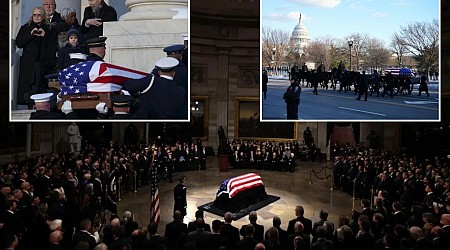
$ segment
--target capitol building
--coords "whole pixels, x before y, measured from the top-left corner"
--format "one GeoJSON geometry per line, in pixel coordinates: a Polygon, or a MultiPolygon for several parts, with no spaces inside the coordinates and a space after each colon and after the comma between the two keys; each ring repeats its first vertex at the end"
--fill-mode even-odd
{"type": "Polygon", "coordinates": [[[300,13],[299,21],[298,24],[293,28],[292,34],[290,38],[290,44],[293,45],[295,51],[301,54],[305,54],[305,49],[308,45],[310,41],[309,33],[306,27],[302,22],[302,17],[300,13]]]}

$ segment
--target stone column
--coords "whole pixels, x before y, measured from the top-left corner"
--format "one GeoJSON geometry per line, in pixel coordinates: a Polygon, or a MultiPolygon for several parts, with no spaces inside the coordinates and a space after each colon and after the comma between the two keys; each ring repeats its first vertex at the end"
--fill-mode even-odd
{"type": "MultiPolygon", "coordinates": [[[[229,138],[232,133],[234,139],[235,136],[233,132],[234,130],[234,119],[231,119],[229,124],[228,119],[229,101],[228,103],[229,95],[229,78],[228,74],[229,70],[229,57],[230,47],[218,47],[218,52],[217,87],[217,113],[217,121],[215,131],[215,136],[211,138],[218,138],[217,133],[219,126],[223,126],[225,132],[225,136],[229,138]]],[[[233,103],[230,107],[234,107],[233,103]]],[[[234,112],[238,112],[235,109],[234,112]]],[[[218,144],[217,140],[216,142],[217,146],[218,144]]]]}
{"type": "Polygon", "coordinates": [[[155,61],[167,55],[161,50],[165,47],[176,44],[183,44],[183,39],[182,34],[188,33],[188,25],[187,14],[187,0],[170,0],[166,1],[144,0],[128,0],[124,3],[130,8],[131,11],[121,16],[117,22],[108,22],[104,23],[104,36],[108,37],[107,44],[107,50],[105,60],[107,62],[142,71],[149,72],[153,69],[155,61]]]}

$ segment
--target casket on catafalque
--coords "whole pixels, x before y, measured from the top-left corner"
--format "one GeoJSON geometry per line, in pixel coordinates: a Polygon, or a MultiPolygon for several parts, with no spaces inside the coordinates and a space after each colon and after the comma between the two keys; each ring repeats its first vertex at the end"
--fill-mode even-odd
{"type": "Polygon", "coordinates": [[[251,205],[259,202],[265,199],[267,195],[261,176],[253,173],[249,173],[240,176],[228,179],[222,182],[217,192],[215,201],[214,201],[213,205],[218,208],[225,211],[236,212],[247,207],[251,205]]]}
{"type": "Polygon", "coordinates": [[[251,212],[262,208],[280,199],[280,197],[267,194],[261,177],[260,175],[253,173],[246,174],[228,179],[222,182],[216,194],[215,200],[197,207],[200,209],[223,217],[226,212],[232,212],[232,220],[237,220],[245,216],[251,212]]]}
{"type": "Polygon", "coordinates": [[[72,101],[72,109],[85,109],[94,108],[100,102],[105,102],[107,107],[111,107],[111,103],[110,99],[111,95],[120,93],[123,83],[130,79],[138,79],[147,75],[147,73],[138,71],[120,66],[99,61],[85,61],[73,65],[60,71],[58,74],[58,78],[61,89],[61,96],[62,100],[59,104],[59,108],[67,100],[72,101]]]}

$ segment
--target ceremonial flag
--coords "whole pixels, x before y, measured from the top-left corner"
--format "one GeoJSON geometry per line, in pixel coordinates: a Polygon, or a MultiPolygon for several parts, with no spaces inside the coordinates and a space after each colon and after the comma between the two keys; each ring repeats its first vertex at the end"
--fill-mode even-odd
{"type": "Polygon", "coordinates": [[[252,173],[248,173],[250,174],[247,174],[232,178],[223,181],[216,195],[216,197],[218,197],[222,194],[228,194],[229,198],[231,198],[238,194],[238,193],[243,191],[263,184],[261,177],[259,175],[252,173]]]}
{"type": "Polygon", "coordinates": [[[99,61],[87,61],[85,62],[80,62],[62,70],[58,73],[58,77],[61,87],[61,91],[62,95],[82,94],[87,92],[98,93],[104,93],[120,91],[124,82],[130,79],[138,79],[147,75],[147,73],[138,71],[115,65],[99,61]]]}
{"type": "Polygon", "coordinates": [[[156,171],[152,170],[152,174],[151,193],[151,197],[150,216],[150,223],[153,222],[159,223],[160,221],[160,214],[159,197],[159,193],[157,185],[157,180],[156,171]]]}

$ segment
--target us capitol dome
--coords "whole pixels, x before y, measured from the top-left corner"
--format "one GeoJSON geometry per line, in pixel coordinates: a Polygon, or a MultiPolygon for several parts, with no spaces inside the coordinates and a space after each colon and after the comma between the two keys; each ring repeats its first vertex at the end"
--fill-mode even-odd
{"type": "Polygon", "coordinates": [[[290,44],[293,44],[294,48],[301,54],[305,53],[304,52],[305,47],[307,47],[310,41],[309,34],[309,33],[306,27],[302,22],[301,17],[301,13],[300,15],[298,24],[294,27],[290,40],[290,44]]]}

